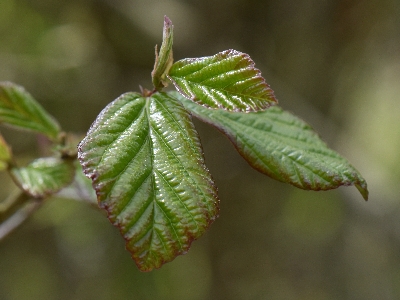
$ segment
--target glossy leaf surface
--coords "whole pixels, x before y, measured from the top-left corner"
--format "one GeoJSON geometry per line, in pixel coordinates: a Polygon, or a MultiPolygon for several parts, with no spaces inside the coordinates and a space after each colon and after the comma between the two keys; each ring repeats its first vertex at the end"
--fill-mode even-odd
{"type": "Polygon", "coordinates": [[[10,82],[0,82],[0,123],[4,123],[21,129],[28,130],[44,134],[45,135],[52,139],[56,139],[60,130],[58,123],[44,110],[24,88],[10,82]]]}
{"type": "Polygon", "coordinates": [[[45,158],[41,158],[34,161],[26,167],[20,168],[13,168],[11,171],[14,178],[24,191],[36,198],[44,197],[55,193],[70,183],[71,183],[74,177],[74,167],[72,162],[52,157],[45,158]]]}
{"type": "Polygon", "coordinates": [[[9,147],[5,141],[2,135],[0,133],[0,171],[1,171],[7,168],[8,162],[10,161],[11,157],[11,151],[9,147]]]}
{"type": "Polygon", "coordinates": [[[357,170],[344,158],[327,146],[312,129],[312,128],[300,119],[278,107],[273,107],[263,112],[251,113],[235,113],[222,110],[211,110],[198,105],[174,92],[174,94],[190,112],[202,120],[213,125],[227,135],[238,151],[248,162],[251,166],[263,173],[277,180],[291,184],[299,188],[309,190],[327,190],[343,186],[355,185],[366,201],[368,197],[367,184],[357,170]]]}
{"type": "Polygon", "coordinates": [[[198,58],[185,59],[175,62],[169,72],[169,77],[179,92],[187,98],[195,102],[210,108],[222,108],[231,111],[257,111],[266,109],[277,102],[272,91],[261,75],[261,72],[255,68],[254,63],[248,55],[235,50],[226,50],[213,56],[198,58]]]}
{"type": "Polygon", "coordinates": [[[218,215],[218,201],[216,189],[204,162],[199,139],[189,114],[180,102],[164,93],[157,93],[150,97],[143,97],[136,93],[128,93],[121,96],[104,109],[93,124],[84,140],[79,145],[79,159],[87,176],[91,178],[101,207],[107,210],[110,221],[119,228],[128,248],[141,271],[148,271],[160,267],[163,263],[173,260],[178,254],[183,254],[189,249],[191,242],[201,236],[218,215]]]}

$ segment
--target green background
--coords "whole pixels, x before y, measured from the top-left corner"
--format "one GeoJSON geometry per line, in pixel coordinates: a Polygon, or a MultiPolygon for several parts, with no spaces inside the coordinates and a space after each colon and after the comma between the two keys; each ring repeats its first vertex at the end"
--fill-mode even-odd
{"type": "MultiPolygon", "coordinates": [[[[398,0],[283,1],[231,0],[216,1],[142,0],[0,0],[0,81],[9,80],[24,86],[60,123],[64,130],[84,133],[104,106],[125,91],[139,91],[139,85],[151,89],[151,72],[154,61],[154,44],[161,44],[163,16],[168,15],[174,23],[174,59],[207,56],[230,48],[248,53],[273,89],[282,107],[298,115],[314,126],[328,144],[351,161],[369,182],[370,200],[365,203],[354,187],[325,192],[306,192],[272,180],[252,169],[235,151],[226,138],[209,126],[196,122],[202,140],[207,164],[217,184],[221,201],[220,217],[203,237],[194,243],[189,253],[150,273],[140,273],[124,248],[124,241],[101,212],[82,202],[52,199],[17,231],[0,244],[0,300],[49,299],[253,299],[400,299],[400,202],[398,189],[400,178],[400,4],[398,0]]],[[[21,162],[26,162],[41,154],[41,140],[33,135],[9,130],[2,126],[0,130],[21,162]]],[[[0,200],[16,188],[5,173],[0,173],[0,200]]]]}

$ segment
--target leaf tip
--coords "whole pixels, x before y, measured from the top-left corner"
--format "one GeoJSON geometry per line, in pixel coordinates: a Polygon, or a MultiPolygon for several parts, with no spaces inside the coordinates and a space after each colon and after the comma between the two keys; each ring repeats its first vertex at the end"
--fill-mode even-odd
{"type": "Polygon", "coordinates": [[[168,16],[164,15],[164,26],[165,28],[170,27],[172,26],[172,22],[170,18],[168,16]]]}
{"type": "Polygon", "coordinates": [[[369,192],[367,186],[367,185],[365,182],[360,184],[355,184],[355,186],[358,190],[366,202],[367,200],[368,202],[369,192]]]}

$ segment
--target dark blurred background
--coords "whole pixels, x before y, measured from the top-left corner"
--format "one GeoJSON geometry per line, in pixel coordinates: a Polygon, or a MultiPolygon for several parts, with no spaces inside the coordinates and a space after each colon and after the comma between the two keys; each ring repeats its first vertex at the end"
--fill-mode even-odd
{"type": "MultiPolygon", "coordinates": [[[[104,106],[125,91],[139,91],[139,85],[151,88],[150,74],[154,61],[154,46],[161,43],[163,16],[168,15],[174,23],[174,58],[207,56],[231,48],[250,54],[274,91],[282,107],[298,115],[314,126],[328,144],[352,162],[369,183],[370,200],[366,203],[353,187],[326,192],[308,192],[271,180],[251,168],[235,151],[226,138],[209,126],[195,122],[202,139],[207,163],[219,188],[221,203],[220,217],[203,237],[194,243],[189,253],[151,273],[140,273],[125,248],[123,240],[102,213],[79,201],[51,199],[22,227],[0,244],[0,300],[91,299],[274,299],[361,299],[400,299],[400,199],[398,190],[400,177],[400,0],[301,0],[264,1],[260,0],[163,0],[0,0],[0,81],[9,80],[24,86],[61,124],[64,130],[84,133],[104,106]]],[[[1,127],[1,132],[12,145],[15,155],[28,161],[34,157],[35,137],[1,127]]],[[[4,173],[0,173],[0,200],[16,188],[4,173]]]]}

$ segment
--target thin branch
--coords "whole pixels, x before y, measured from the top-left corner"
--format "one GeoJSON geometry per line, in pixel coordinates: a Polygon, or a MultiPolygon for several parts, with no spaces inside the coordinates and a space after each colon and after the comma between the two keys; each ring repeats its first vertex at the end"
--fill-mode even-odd
{"type": "Polygon", "coordinates": [[[20,190],[14,190],[4,201],[0,202],[0,224],[16,211],[16,210],[31,199],[31,197],[20,190]]]}
{"type": "Polygon", "coordinates": [[[18,227],[25,221],[27,220],[29,216],[33,214],[41,205],[42,204],[42,200],[32,198],[32,199],[16,211],[8,218],[3,222],[0,225],[0,242],[18,227]]]}

